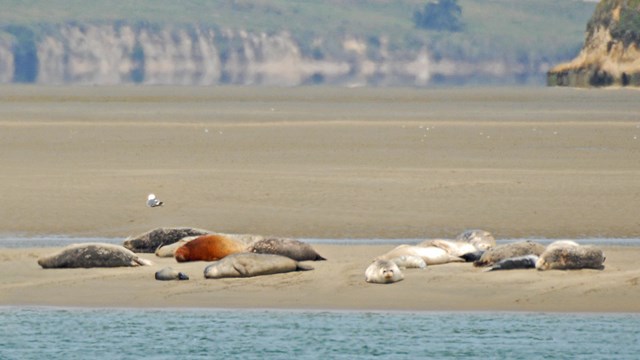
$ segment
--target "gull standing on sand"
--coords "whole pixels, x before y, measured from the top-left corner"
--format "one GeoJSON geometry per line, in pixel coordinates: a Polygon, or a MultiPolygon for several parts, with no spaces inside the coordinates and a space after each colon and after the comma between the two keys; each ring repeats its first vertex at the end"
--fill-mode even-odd
{"type": "Polygon", "coordinates": [[[162,206],[163,204],[163,202],[156,198],[156,196],[152,193],[148,195],[147,206],[152,207],[162,206]]]}

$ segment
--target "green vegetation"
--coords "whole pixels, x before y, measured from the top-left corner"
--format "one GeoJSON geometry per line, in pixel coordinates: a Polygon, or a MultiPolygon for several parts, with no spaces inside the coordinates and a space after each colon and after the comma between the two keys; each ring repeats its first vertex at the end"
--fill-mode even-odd
{"type": "MultiPolygon", "coordinates": [[[[34,37],[48,25],[70,23],[114,23],[144,26],[202,26],[220,30],[227,29],[271,33],[288,31],[300,45],[305,55],[316,58],[330,57],[341,53],[341,43],[333,39],[344,39],[347,35],[366,40],[372,49],[384,43],[388,46],[389,53],[398,58],[408,55],[414,56],[417,50],[427,47],[435,59],[445,58],[467,61],[505,61],[523,63],[526,67],[535,68],[542,63],[555,63],[568,60],[577,54],[583,43],[585,27],[595,8],[595,3],[572,0],[460,0],[456,2],[462,9],[460,22],[465,25],[454,32],[416,28],[414,14],[425,9],[428,0],[330,0],[322,1],[300,0],[151,0],[126,1],[122,0],[102,1],[70,0],[0,0],[0,28],[11,26],[33,29],[34,37]]],[[[131,78],[136,79],[145,65],[141,62],[131,78]]],[[[636,24],[637,18],[628,20],[636,24]]]]}
{"type": "Polygon", "coordinates": [[[463,27],[462,20],[461,22],[462,10],[455,0],[439,0],[435,1],[429,1],[424,7],[422,11],[418,10],[414,12],[414,22],[418,28],[433,30],[448,31],[460,31],[463,27]]]}

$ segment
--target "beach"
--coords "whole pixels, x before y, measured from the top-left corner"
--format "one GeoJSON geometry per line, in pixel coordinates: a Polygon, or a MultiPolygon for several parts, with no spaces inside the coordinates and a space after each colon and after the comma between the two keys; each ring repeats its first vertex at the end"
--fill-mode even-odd
{"type": "MultiPolygon", "coordinates": [[[[593,238],[640,238],[640,93],[632,90],[586,90],[541,88],[398,89],[190,87],[68,87],[4,86],[0,90],[0,234],[29,237],[44,235],[123,238],[163,226],[189,226],[225,233],[256,234],[309,239],[409,239],[452,238],[467,229],[479,228],[490,231],[497,239],[525,238],[572,239],[593,238]],[[165,204],[153,209],[145,206],[148,193],[155,193],[165,204]]],[[[436,310],[474,310],[640,312],[639,247],[602,246],[607,257],[604,270],[551,271],[519,270],[487,273],[469,264],[436,265],[423,270],[406,270],[404,281],[386,286],[364,283],[364,271],[371,260],[396,245],[314,244],[327,261],[311,263],[315,270],[243,279],[205,280],[202,275],[206,262],[182,263],[141,254],[155,264],[149,267],[104,269],[42,270],[35,261],[56,248],[0,249],[0,305],[43,305],[48,306],[436,310]],[[155,282],[153,273],[166,265],[187,272],[192,280],[180,282],[155,282]]]]}

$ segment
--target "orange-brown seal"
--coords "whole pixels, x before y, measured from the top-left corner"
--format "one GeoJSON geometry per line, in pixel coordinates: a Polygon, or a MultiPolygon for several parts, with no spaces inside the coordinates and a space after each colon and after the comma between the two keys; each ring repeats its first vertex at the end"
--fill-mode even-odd
{"type": "Polygon", "coordinates": [[[211,234],[207,235],[203,235],[193,240],[186,243],[175,251],[175,258],[178,262],[197,261],[213,261],[221,259],[228,255],[244,251],[245,246],[240,242],[230,237],[219,234],[211,234]]]}

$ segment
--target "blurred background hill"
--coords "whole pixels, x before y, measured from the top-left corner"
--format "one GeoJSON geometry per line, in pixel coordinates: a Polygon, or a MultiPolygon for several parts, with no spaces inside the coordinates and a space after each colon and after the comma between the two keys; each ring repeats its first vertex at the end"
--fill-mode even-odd
{"type": "Polygon", "coordinates": [[[324,84],[346,86],[407,86],[503,84],[544,85],[546,72],[555,64],[568,61],[578,54],[585,39],[586,25],[597,3],[573,0],[443,0],[434,2],[413,0],[329,0],[325,1],[237,0],[213,1],[193,0],[86,1],[70,0],[0,0],[0,83],[81,84],[264,85],[291,86],[309,84],[324,84]]]}

